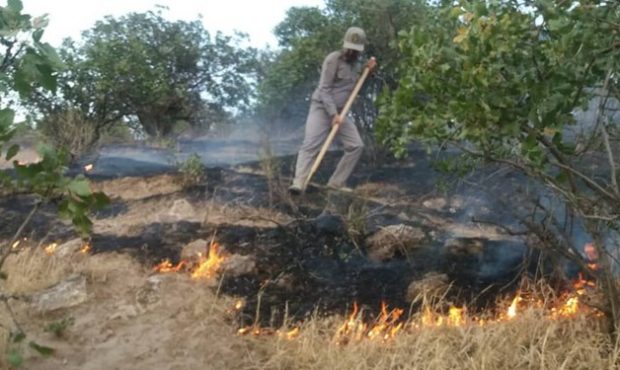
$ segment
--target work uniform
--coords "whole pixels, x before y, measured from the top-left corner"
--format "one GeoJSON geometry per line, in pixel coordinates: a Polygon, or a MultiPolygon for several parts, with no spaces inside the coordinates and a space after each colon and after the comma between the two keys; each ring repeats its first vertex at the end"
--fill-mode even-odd
{"type": "MultiPolygon", "coordinates": [[[[295,175],[292,185],[301,188],[309,172],[314,161],[331,130],[333,117],[341,111],[354,88],[359,75],[357,63],[349,63],[344,60],[344,51],[336,51],[329,54],[323,62],[319,84],[313,94],[305,128],[305,137],[298,154],[295,175]]],[[[358,161],[363,151],[364,144],[354,123],[349,117],[344,117],[336,136],[344,148],[344,155],[339,162],[327,185],[333,187],[343,187],[358,161]]]]}

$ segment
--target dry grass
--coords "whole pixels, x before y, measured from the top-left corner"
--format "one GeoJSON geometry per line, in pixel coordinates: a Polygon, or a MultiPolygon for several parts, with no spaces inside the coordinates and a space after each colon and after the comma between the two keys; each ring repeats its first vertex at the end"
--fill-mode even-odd
{"type": "MultiPolygon", "coordinates": [[[[96,369],[107,368],[140,369],[152,368],[165,369],[434,369],[616,369],[620,363],[620,344],[610,342],[595,320],[584,317],[552,321],[535,309],[526,310],[513,320],[484,326],[466,325],[461,327],[409,328],[387,342],[366,340],[339,344],[333,338],[345,317],[314,318],[303,324],[299,336],[291,340],[272,335],[255,337],[235,335],[236,327],[230,311],[234,300],[226,297],[217,297],[210,285],[192,280],[184,274],[164,275],[154,298],[140,308],[137,314],[114,319],[109,316],[127,305],[135,305],[145,293],[145,283],[150,273],[126,255],[111,254],[89,255],[76,254],[63,259],[45,255],[41,250],[23,252],[7,261],[9,277],[2,290],[26,293],[42,288],[78,271],[88,276],[89,301],[81,306],[49,316],[31,315],[27,307],[15,305],[20,311],[19,316],[29,334],[58,350],[53,358],[27,357],[25,369],[96,369]],[[40,333],[44,324],[69,314],[77,320],[65,339],[55,339],[40,333]]],[[[4,340],[0,340],[0,353],[6,354],[6,332],[1,329],[4,340]]],[[[5,312],[1,312],[0,319],[5,326],[5,312]]],[[[0,368],[7,365],[0,356],[0,368]]]]}

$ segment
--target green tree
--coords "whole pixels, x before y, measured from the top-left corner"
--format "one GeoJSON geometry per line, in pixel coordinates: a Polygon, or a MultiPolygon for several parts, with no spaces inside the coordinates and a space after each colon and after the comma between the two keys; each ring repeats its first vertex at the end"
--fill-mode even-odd
{"type": "Polygon", "coordinates": [[[213,38],[204,28],[199,20],[190,22],[165,20],[161,12],[132,13],[119,18],[107,17],[82,35],[82,43],[66,40],[60,53],[67,66],[66,71],[60,75],[59,95],[43,100],[39,98],[34,102],[44,114],[73,109],[80,110],[86,120],[93,123],[98,134],[108,126],[122,119],[137,123],[147,135],[155,137],[167,137],[172,131],[176,124],[183,122],[195,126],[205,126],[229,118],[228,108],[243,109],[251,98],[252,85],[250,81],[253,72],[255,50],[242,48],[240,44],[246,40],[244,35],[226,36],[218,32],[213,38]]]}
{"type": "MultiPolygon", "coordinates": [[[[54,49],[48,44],[40,42],[47,22],[45,18],[35,18],[22,13],[23,7],[20,0],[9,0],[6,6],[0,6],[0,44],[3,48],[4,56],[0,65],[0,153],[7,161],[13,159],[19,153],[19,146],[11,143],[16,132],[14,123],[15,113],[12,107],[15,93],[22,97],[29,95],[36,87],[53,91],[56,87],[57,75],[62,65],[54,49]]],[[[0,171],[0,197],[13,190],[31,194],[35,199],[33,208],[13,237],[11,241],[0,244],[0,279],[7,279],[2,268],[9,255],[15,252],[14,243],[19,239],[35,213],[44,202],[54,200],[58,202],[60,216],[70,219],[76,228],[84,237],[90,232],[91,224],[88,215],[91,210],[104,205],[108,200],[104,194],[91,192],[88,181],[82,177],[72,178],[65,176],[66,166],[68,159],[67,153],[43,146],[40,151],[41,161],[37,163],[23,164],[13,161],[14,176],[10,176],[4,171],[0,171]]],[[[6,357],[12,366],[19,366],[23,360],[20,352],[14,348],[9,351],[6,357]]],[[[20,326],[15,323],[15,330],[10,333],[12,343],[18,346],[25,338],[25,334],[19,331],[20,326]]],[[[44,355],[50,355],[54,350],[30,341],[29,347],[44,355]]],[[[9,308],[9,300],[13,298],[0,290],[0,300],[9,308]]]]}
{"type": "Polygon", "coordinates": [[[467,155],[512,166],[544,185],[582,222],[597,248],[601,271],[589,269],[582,246],[576,245],[566,234],[553,211],[540,204],[536,204],[540,216],[531,221],[522,220],[527,229],[539,236],[541,245],[580,264],[584,270],[598,276],[607,299],[605,311],[615,324],[620,323],[620,302],[614,274],[620,224],[620,188],[618,184],[618,117],[608,112],[610,95],[617,94],[620,57],[620,5],[617,1],[594,0],[564,1],[541,0],[525,1],[479,1],[460,1],[457,6],[440,8],[429,21],[405,32],[399,42],[403,57],[399,65],[399,86],[393,93],[384,95],[379,124],[379,137],[399,154],[405,154],[405,144],[413,138],[432,144],[454,143],[467,155]],[[596,105],[592,121],[576,123],[574,112],[589,104],[596,105]]]}

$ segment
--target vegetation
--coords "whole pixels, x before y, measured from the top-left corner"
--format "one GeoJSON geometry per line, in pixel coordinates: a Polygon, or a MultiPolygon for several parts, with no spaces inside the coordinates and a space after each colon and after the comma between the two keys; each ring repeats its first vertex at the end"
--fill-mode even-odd
{"type": "Polygon", "coordinates": [[[587,271],[600,276],[608,300],[605,311],[615,323],[620,324],[620,302],[614,275],[620,225],[620,189],[618,185],[618,121],[609,111],[608,98],[618,95],[618,69],[620,61],[620,6],[618,2],[585,0],[570,2],[538,1],[462,1],[458,6],[439,8],[429,21],[404,32],[399,44],[403,57],[399,67],[399,85],[396,91],[383,97],[379,133],[383,142],[392,146],[398,154],[405,154],[406,143],[414,138],[433,144],[454,144],[467,156],[512,166],[545,186],[551,199],[559,200],[567,218],[582,226],[591,237],[600,263],[600,270],[588,269],[588,261],[593,258],[570,235],[571,223],[562,222],[563,215],[555,210],[554,201],[541,200],[542,192],[531,208],[530,218],[522,220],[525,228],[538,236],[540,243],[553,253],[574,260],[587,271]],[[573,113],[596,101],[596,114],[591,121],[577,123],[573,113]],[[595,160],[599,165],[589,166],[595,160]]]}
{"type": "Polygon", "coordinates": [[[201,159],[200,156],[194,153],[188,157],[185,161],[179,164],[179,172],[181,176],[180,180],[182,187],[190,187],[198,185],[206,181],[206,171],[201,159]]]}
{"type": "MultiPolygon", "coordinates": [[[[0,67],[0,153],[8,162],[19,153],[19,144],[9,144],[15,133],[14,120],[15,112],[10,105],[11,93],[18,93],[22,98],[38,87],[54,92],[56,88],[56,72],[63,67],[53,48],[41,41],[46,22],[45,18],[34,18],[22,12],[22,3],[18,0],[10,0],[6,7],[0,7],[0,44],[4,49],[4,58],[0,67]]],[[[15,244],[21,238],[26,226],[43,203],[54,200],[58,205],[59,215],[70,220],[79,232],[86,238],[92,225],[88,215],[91,210],[105,205],[108,200],[104,194],[91,192],[88,181],[83,177],[72,178],[65,176],[69,156],[65,151],[43,146],[38,150],[42,160],[36,163],[22,164],[13,162],[14,176],[0,170],[0,181],[3,191],[9,190],[32,194],[35,198],[34,206],[11,240],[0,244],[0,279],[8,278],[2,268],[8,256],[16,251],[15,244]]],[[[15,321],[9,336],[16,346],[27,337],[15,321]]],[[[21,365],[22,359],[20,352],[14,349],[8,353],[10,363],[15,366],[21,365]]],[[[44,355],[49,355],[54,351],[30,340],[29,347],[44,355]]],[[[9,299],[15,298],[0,291],[0,300],[9,308],[9,299]]]]}
{"type": "Polygon", "coordinates": [[[148,137],[160,139],[169,137],[177,125],[187,124],[206,128],[230,120],[229,108],[241,110],[247,107],[252,96],[250,80],[255,51],[239,46],[245,39],[245,35],[226,36],[220,33],[212,37],[199,21],[167,21],[160,10],[156,12],[132,13],[118,18],[108,17],[96,23],[93,28],[84,32],[80,41],[66,39],[59,54],[67,67],[58,77],[58,94],[53,95],[39,91],[29,96],[28,104],[46,116],[67,115],[78,116],[93,127],[93,137],[88,141],[95,142],[111,124],[122,122],[142,132],[148,137]]]}
{"type": "MultiPolygon", "coordinates": [[[[399,156],[406,156],[409,143],[418,139],[431,150],[452,145],[462,154],[462,163],[443,162],[441,166],[461,174],[481,163],[491,162],[516,169],[536,183],[532,203],[515,205],[525,233],[537,236],[536,244],[554,257],[570,259],[597,280],[605,298],[600,309],[608,317],[612,334],[620,326],[620,293],[616,276],[620,251],[620,178],[618,174],[620,134],[617,107],[620,96],[620,2],[609,0],[490,0],[446,1],[402,0],[326,0],[324,8],[293,7],[275,30],[280,49],[259,51],[244,47],[245,35],[208,34],[201,21],[169,21],[161,10],[104,18],[83,33],[81,40],[66,40],[58,53],[41,39],[48,20],[23,14],[21,0],[9,0],[0,9],[0,155],[9,162],[19,153],[20,129],[15,121],[17,106],[25,108],[52,145],[41,145],[39,163],[14,163],[10,171],[0,171],[1,194],[27,194],[35,199],[34,207],[12,239],[0,244],[0,279],[8,278],[2,267],[33,216],[45,202],[58,205],[59,215],[71,221],[85,239],[91,230],[90,212],[108,203],[106,195],[92,192],[87,178],[66,176],[72,156],[86,152],[104,136],[131,134],[170,143],[181,129],[208,128],[252,115],[291,129],[302,126],[325,54],[340,47],[344,32],[351,24],[365,28],[369,41],[365,56],[378,56],[379,69],[365,86],[351,111],[370,145],[376,139],[399,156]],[[570,232],[575,225],[592,238],[589,250],[578,244],[570,232]],[[577,113],[588,107],[595,114],[576,120],[577,113]]],[[[260,342],[240,343],[262,349],[264,367],[369,368],[373,367],[502,368],[515,363],[522,367],[614,368],[619,355],[617,338],[603,336],[584,319],[565,323],[540,321],[534,312],[525,322],[496,327],[437,330],[404,337],[385,354],[383,346],[356,344],[344,348],[326,346],[325,328],[334,323],[320,319],[310,321],[297,342],[281,342],[266,351],[260,342]],[[493,356],[485,350],[495,345],[493,356]]],[[[268,178],[271,202],[286,201],[279,165],[267,145],[260,164],[268,178]]],[[[196,154],[178,167],[185,186],[205,182],[205,168],[196,154]]],[[[7,354],[13,367],[21,364],[25,335],[16,323],[9,329],[13,345],[7,354]]],[[[357,204],[348,211],[349,232],[355,236],[364,235],[365,204],[357,204]]],[[[47,327],[59,336],[72,322],[62,320],[47,327]]],[[[52,350],[29,341],[29,347],[45,355],[52,350]]],[[[10,296],[0,291],[0,302],[8,305],[10,296]]],[[[239,368],[252,366],[240,359],[239,368]]]]}

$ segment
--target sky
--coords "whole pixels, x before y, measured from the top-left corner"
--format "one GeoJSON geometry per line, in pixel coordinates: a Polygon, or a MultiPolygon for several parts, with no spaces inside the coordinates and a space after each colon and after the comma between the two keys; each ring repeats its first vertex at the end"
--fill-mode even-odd
{"type": "Polygon", "coordinates": [[[259,48],[269,45],[273,48],[277,47],[277,43],[272,31],[278,23],[283,20],[287,9],[294,6],[317,6],[322,7],[324,0],[22,0],[24,7],[24,12],[33,16],[48,14],[49,22],[42,41],[48,42],[53,46],[59,46],[64,38],[69,37],[79,39],[81,32],[91,28],[97,20],[101,20],[104,16],[109,15],[117,17],[132,12],[143,12],[155,9],[156,5],[160,5],[170,8],[163,13],[167,19],[174,20],[180,19],[189,21],[196,20],[201,15],[204,26],[211,34],[220,31],[226,34],[232,34],[235,30],[247,33],[250,37],[250,45],[259,48]]]}

